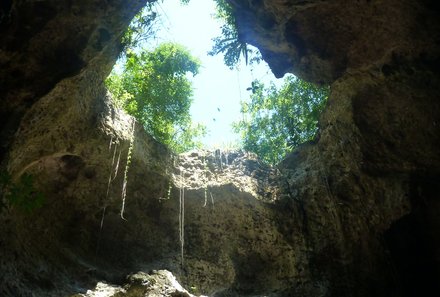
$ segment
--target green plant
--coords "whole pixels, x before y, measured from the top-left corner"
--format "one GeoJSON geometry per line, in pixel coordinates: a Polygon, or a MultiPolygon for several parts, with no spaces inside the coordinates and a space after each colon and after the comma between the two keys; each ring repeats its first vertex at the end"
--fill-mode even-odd
{"type": "Polygon", "coordinates": [[[5,171],[0,172],[0,187],[2,191],[2,196],[0,202],[0,208],[2,209],[9,205],[14,206],[26,212],[30,212],[41,207],[44,203],[45,198],[43,194],[35,189],[34,183],[34,179],[33,175],[25,173],[21,175],[19,180],[16,182],[13,181],[11,175],[5,171]]]}
{"type": "Polygon", "coordinates": [[[122,189],[121,194],[122,202],[120,214],[120,217],[125,220],[124,215],[126,198],[126,194],[128,179],[128,172],[131,164],[133,148],[134,146],[134,140],[135,124],[137,123],[133,119],[131,133],[130,132],[129,148],[127,154],[127,159],[125,168],[124,173],[122,189]]]}
{"type": "Polygon", "coordinates": [[[202,294],[201,293],[197,286],[193,285],[190,285],[189,288],[190,293],[198,295],[202,294]]]}
{"type": "Polygon", "coordinates": [[[122,50],[121,52],[121,56],[124,56],[135,48],[137,48],[142,42],[146,42],[150,37],[154,37],[156,34],[155,22],[157,19],[157,13],[153,10],[157,1],[158,0],[153,0],[146,3],[145,7],[137,14],[135,16],[126,30],[122,36],[121,41],[122,50]]]}
{"type": "Polygon", "coordinates": [[[213,39],[214,43],[212,50],[208,54],[213,56],[222,53],[224,56],[224,61],[225,65],[232,69],[232,68],[238,64],[241,56],[245,58],[246,63],[248,63],[249,55],[251,51],[238,33],[233,7],[225,0],[215,0],[217,9],[215,17],[223,21],[224,23],[221,28],[222,35],[213,39]]]}
{"type": "Polygon", "coordinates": [[[279,162],[287,153],[291,151],[300,144],[309,140],[313,139],[318,129],[317,125],[319,117],[326,103],[329,91],[329,87],[322,87],[300,80],[293,76],[287,76],[282,87],[278,90],[273,83],[266,89],[263,83],[256,81],[252,82],[250,101],[241,103],[241,110],[243,114],[243,119],[233,125],[236,133],[240,133],[243,143],[244,149],[255,153],[268,163],[275,164],[279,162]]]}
{"type": "Polygon", "coordinates": [[[215,17],[223,22],[221,29],[221,35],[214,38],[213,39],[214,44],[211,50],[207,53],[212,56],[219,54],[223,54],[223,57],[225,65],[232,69],[237,66],[242,56],[247,64],[259,63],[262,59],[261,55],[257,49],[247,44],[244,40],[237,27],[236,17],[234,9],[229,3],[228,1],[222,0],[215,0],[216,4],[216,12],[215,17]]]}
{"type": "Polygon", "coordinates": [[[144,126],[145,130],[157,140],[167,145],[176,152],[181,152],[201,145],[197,138],[206,134],[204,126],[192,123],[189,111],[191,106],[193,93],[192,84],[188,77],[188,74],[197,75],[200,65],[199,60],[192,56],[187,49],[180,45],[173,43],[164,43],[151,51],[143,50],[138,54],[132,52],[128,54],[124,68],[124,72],[120,74],[114,71],[106,80],[107,87],[113,95],[116,104],[133,116],[144,126]]]}

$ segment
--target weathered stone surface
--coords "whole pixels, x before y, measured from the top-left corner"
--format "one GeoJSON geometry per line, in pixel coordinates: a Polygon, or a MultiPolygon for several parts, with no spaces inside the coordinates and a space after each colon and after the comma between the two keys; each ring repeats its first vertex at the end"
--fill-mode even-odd
{"type": "Polygon", "coordinates": [[[3,259],[10,259],[11,255],[18,254],[14,261],[5,261],[0,286],[6,295],[25,294],[27,288],[38,294],[39,290],[50,290],[54,296],[62,296],[69,292],[74,293],[76,286],[83,286],[96,273],[103,273],[102,277],[111,279],[112,271],[129,267],[135,262],[135,253],[129,256],[121,252],[127,244],[136,244],[132,240],[143,240],[129,230],[136,230],[136,220],[126,225],[120,215],[124,180],[131,180],[136,168],[141,167],[138,184],[155,194],[168,185],[165,169],[169,155],[166,149],[145,135],[140,139],[133,137],[142,129],[131,118],[110,107],[102,79],[93,71],[85,70],[80,75],[63,80],[52,91],[35,103],[23,119],[15,141],[9,154],[8,169],[15,180],[24,173],[35,175],[36,187],[46,196],[44,207],[29,214],[22,214],[19,209],[10,209],[9,213],[4,213],[2,232],[13,232],[10,240],[2,242],[3,259]],[[95,267],[101,256],[111,269],[107,272],[103,272],[95,267]],[[48,287],[40,287],[39,282],[27,279],[33,274],[43,279],[48,287]],[[128,158],[135,164],[124,179],[128,158]],[[69,280],[69,273],[79,276],[80,280],[69,280]],[[133,148],[130,158],[128,154],[131,139],[133,148]],[[67,266],[57,273],[53,273],[62,266],[67,266]],[[150,176],[152,181],[144,180],[145,176],[150,176]],[[57,283],[66,283],[68,286],[58,286],[57,283]],[[124,240],[128,232],[130,239],[124,240]]]}
{"type": "Polygon", "coordinates": [[[120,50],[119,42],[122,34],[134,14],[148,1],[146,0],[118,1],[104,2],[99,0],[65,1],[52,0],[36,1],[16,1],[4,0],[0,9],[0,78],[0,135],[1,139],[0,160],[4,158],[11,140],[23,115],[31,105],[48,92],[62,79],[77,74],[85,68],[93,68],[101,80],[109,72],[120,50]]]}
{"type": "Polygon", "coordinates": [[[439,103],[440,94],[438,65],[439,57],[439,11],[431,1],[355,1],[230,1],[237,9],[239,29],[242,35],[259,48],[274,72],[280,76],[290,71],[305,79],[317,82],[331,83],[331,94],[328,106],[322,117],[320,136],[316,144],[301,147],[283,162],[280,169],[283,175],[287,175],[291,193],[296,198],[293,207],[303,210],[304,238],[311,250],[307,255],[309,280],[322,289],[321,293],[311,293],[310,288],[295,287],[304,295],[357,296],[415,296],[438,290],[439,268],[440,234],[431,230],[439,228],[438,211],[438,186],[440,179],[440,166],[438,152],[440,148],[439,103]]]}
{"type": "Polygon", "coordinates": [[[374,64],[379,67],[389,62],[394,54],[412,59],[423,59],[436,63],[438,68],[438,44],[434,41],[439,39],[438,20],[438,9],[433,1],[353,1],[349,3],[343,0],[329,1],[311,0],[307,1],[289,0],[246,0],[238,1],[230,0],[237,9],[239,31],[246,41],[257,46],[265,59],[270,65],[275,75],[282,76],[288,71],[308,80],[321,83],[331,83],[345,73],[371,67],[374,64]]]}
{"type": "Polygon", "coordinates": [[[149,274],[142,272],[135,273],[127,277],[127,283],[122,286],[117,286],[99,282],[93,290],[89,290],[84,294],[77,294],[71,297],[137,297],[142,296],[159,297],[163,296],[168,297],[194,297],[179,284],[171,272],[164,270],[154,271],[149,274]]]}
{"type": "Polygon", "coordinates": [[[50,92],[34,104],[22,121],[15,141],[9,154],[8,168],[15,179],[26,173],[36,177],[37,188],[43,192],[46,198],[44,207],[23,215],[18,208],[5,215],[2,231],[18,230],[2,246],[3,259],[2,268],[1,288],[4,295],[25,294],[31,290],[36,294],[58,296],[85,290],[92,286],[95,279],[117,280],[133,270],[165,267],[177,272],[179,277],[202,292],[211,293],[233,288],[245,292],[254,290],[254,275],[260,279],[261,285],[258,290],[266,291],[268,282],[275,288],[287,289],[295,272],[294,247],[283,239],[283,233],[275,231],[279,222],[273,204],[277,174],[275,170],[261,164],[255,156],[247,156],[243,153],[200,152],[174,157],[163,147],[148,137],[130,118],[109,106],[107,95],[95,71],[86,70],[77,76],[63,80],[50,92]],[[181,268],[179,233],[179,188],[185,191],[185,229],[184,264],[181,268]],[[121,214],[123,186],[127,182],[123,219],[121,214]],[[79,275],[78,279],[68,280],[73,275],[79,275]],[[19,258],[13,259],[13,253],[19,253],[19,258]],[[128,153],[132,138],[132,153],[128,153]]]}
{"type": "MultiPolygon", "coordinates": [[[[231,1],[236,7],[240,34],[259,47],[277,76],[291,71],[308,80],[332,84],[330,100],[320,122],[321,132],[316,141],[303,145],[283,161],[277,169],[264,166],[254,156],[238,152],[194,152],[176,157],[148,136],[132,119],[112,107],[102,82],[117,54],[117,38],[143,1],[86,1],[72,4],[68,1],[7,2],[1,7],[0,84],[2,124],[3,165],[17,181],[24,173],[35,175],[36,188],[47,198],[43,207],[26,214],[17,207],[9,207],[0,214],[0,296],[63,296],[95,294],[102,288],[112,289],[115,295],[133,289],[133,296],[142,296],[147,288],[132,278],[124,288],[125,276],[136,271],[168,269],[193,293],[220,296],[418,296],[439,291],[440,219],[440,139],[439,24],[438,11],[433,1],[262,1],[231,1]],[[15,133],[10,147],[11,133],[15,133]]],[[[161,295],[166,288],[165,284],[156,288],[161,295]]],[[[150,277],[140,272],[141,280],[150,277]]]]}

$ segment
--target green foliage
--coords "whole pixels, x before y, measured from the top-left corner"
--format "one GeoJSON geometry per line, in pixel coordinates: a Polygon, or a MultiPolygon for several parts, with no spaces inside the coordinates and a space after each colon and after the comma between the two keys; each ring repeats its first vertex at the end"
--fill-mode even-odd
{"type": "Polygon", "coordinates": [[[325,105],[328,96],[329,88],[317,86],[298,79],[293,76],[287,76],[283,85],[279,90],[272,84],[267,88],[259,81],[252,82],[252,91],[250,102],[241,102],[241,109],[244,119],[234,124],[234,131],[241,134],[244,149],[258,154],[261,158],[269,163],[274,164],[278,163],[287,153],[291,151],[300,144],[309,140],[313,139],[317,131],[317,125],[319,117],[325,105]]]}
{"type": "Polygon", "coordinates": [[[128,52],[123,74],[113,72],[106,81],[107,86],[115,99],[115,104],[124,109],[141,123],[149,134],[159,141],[167,145],[176,152],[181,152],[201,145],[194,139],[205,134],[205,128],[201,125],[193,125],[189,112],[193,94],[192,84],[187,74],[197,75],[200,65],[199,60],[192,56],[187,49],[180,45],[172,43],[164,43],[152,51],[144,50],[137,54],[133,52],[128,52]]]}
{"type": "Polygon", "coordinates": [[[146,41],[149,37],[153,37],[156,32],[154,24],[157,18],[157,13],[153,10],[156,0],[147,3],[145,7],[136,15],[123,35],[121,40],[121,44],[123,49],[121,52],[122,55],[126,55],[129,51],[139,46],[139,44],[146,41]]]}
{"type": "MultiPolygon", "coordinates": [[[[213,39],[214,43],[212,50],[208,54],[212,56],[222,53],[224,56],[224,61],[225,65],[232,69],[237,65],[243,55],[247,64],[251,55],[256,56],[256,51],[250,49],[240,36],[238,32],[233,8],[226,0],[215,0],[217,7],[216,18],[222,20],[224,23],[221,28],[222,33],[221,36],[216,37],[213,39]]],[[[259,61],[259,58],[253,57],[250,61],[259,61]]]]}
{"type": "Polygon", "coordinates": [[[5,205],[8,203],[13,206],[15,206],[24,211],[29,212],[41,207],[43,205],[45,198],[43,194],[35,189],[34,184],[34,177],[29,174],[23,174],[18,182],[13,182],[11,177],[9,173],[3,170],[0,174],[0,187],[2,190],[2,196],[0,202],[0,210],[7,206],[5,205]]]}

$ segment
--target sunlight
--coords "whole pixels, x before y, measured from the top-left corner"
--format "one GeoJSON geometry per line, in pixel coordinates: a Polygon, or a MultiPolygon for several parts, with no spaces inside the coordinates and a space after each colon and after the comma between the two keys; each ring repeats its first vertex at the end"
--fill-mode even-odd
{"type": "Polygon", "coordinates": [[[208,56],[207,53],[213,46],[212,38],[221,34],[220,28],[222,23],[214,18],[215,4],[212,0],[191,0],[188,5],[181,5],[179,0],[166,0],[159,4],[158,12],[160,16],[160,27],[155,42],[159,43],[167,41],[178,42],[186,47],[201,60],[202,64],[199,74],[192,79],[194,87],[194,99],[191,109],[192,121],[204,124],[207,128],[208,133],[202,140],[205,147],[212,149],[225,146],[232,147],[237,146],[240,137],[232,131],[232,123],[241,119],[240,106],[240,100],[246,100],[250,93],[246,90],[254,79],[259,79],[265,83],[276,80],[265,62],[253,66],[252,69],[243,62],[235,70],[231,70],[224,64],[222,55],[208,56]]]}

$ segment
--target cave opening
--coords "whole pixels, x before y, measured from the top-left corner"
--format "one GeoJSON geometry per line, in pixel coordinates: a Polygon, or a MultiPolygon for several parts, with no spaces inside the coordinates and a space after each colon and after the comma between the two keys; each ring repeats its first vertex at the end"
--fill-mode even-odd
{"type": "MultiPolygon", "coordinates": [[[[437,73],[428,63],[438,56],[438,21],[426,1],[356,1],[352,4],[342,1],[227,0],[237,5],[250,4],[239,8],[246,17],[259,19],[256,25],[243,24],[247,29],[264,28],[253,37],[266,40],[261,47],[282,68],[294,67],[302,77],[332,83],[333,99],[322,123],[324,128],[319,145],[303,147],[278,169],[261,166],[257,157],[237,155],[237,186],[225,178],[219,185],[217,176],[230,177],[224,168],[233,161],[232,156],[215,151],[214,155],[186,155],[188,162],[181,166],[167,150],[111,105],[102,81],[115,60],[119,38],[140,5],[155,0],[131,1],[5,1],[0,6],[1,41],[0,46],[2,117],[18,119],[10,125],[2,118],[2,135],[14,142],[1,147],[2,165],[17,179],[29,173],[35,176],[35,190],[43,190],[48,203],[26,215],[6,197],[0,201],[0,254],[0,295],[5,296],[93,296],[87,291],[103,280],[117,284],[123,295],[126,274],[140,270],[149,272],[151,267],[186,273],[192,278],[180,279],[194,292],[230,290],[221,296],[259,295],[282,296],[385,296],[388,292],[389,267],[395,265],[395,282],[403,292],[392,296],[420,296],[438,292],[439,242],[439,142],[437,73]],[[408,195],[407,177],[417,171],[411,182],[411,191],[408,195]],[[193,183],[194,169],[198,170],[201,183],[193,183]],[[408,208],[408,198],[412,199],[411,212],[401,217],[408,208]],[[370,104],[350,105],[360,99],[370,104]],[[268,199],[270,203],[255,199],[257,195],[268,199]],[[384,235],[386,243],[378,242],[378,235],[384,235]],[[185,270],[179,270],[183,265],[183,247],[185,251],[185,270]],[[394,63],[393,54],[403,57],[394,63]],[[274,30],[278,35],[263,34],[274,30]]],[[[206,104],[198,108],[221,136],[226,134],[215,128],[229,114],[227,99],[238,102],[248,95],[264,94],[261,85],[240,78],[240,74],[229,72],[224,79],[215,69],[196,89],[207,88],[206,104]],[[234,96],[220,95],[220,90],[238,90],[234,96]],[[229,79],[238,85],[222,84],[229,79]]],[[[143,284],[155,284],[156,280],[140,273],[129,277],[134,292],[143,284]]],[[[210,12],[203,10],[197,15],[178,14],[205,27],[202,16],[210,12]]],[[[157,117],[145,121],[157,123],[166,135],[174,128],[157,117]]],[[[161,3],[156,12],[173,21],[172,11],[161,3]]],[[[122,90],[130,109],[139,104],[128,90],[122,90]]],[[[8,176],[1,187],[4,192],[18,192],[8,176]]],[[[196,30],[183,29],[191,38],[200,43],[201,37],[196,30]]],[[[269,151],[281,144],[275,141],[267,145],[257,144],[269,151]]],[[[140,55],[135,47],[126,52],[128,58],[140,55]]],[[[191,0],[193,6],[206,5],[207,0],[191,0]]],[[[29,199],[38,195],[28,183],[29,199]]],[[[186,74],[172,77],[192,81],[186,74]]],[[[156,35],[158,43],[165,41],[162,34],[156,35]]],[[[173,296],[189,296],[176,290],[173,296]]],[[[253,79],[263,79],[252,71],[253,79]]],[[[199,74],[209,68],[200,66],[199,74]]],[[[180,114],[172,109],[170,115],[180,114]]]]}
{"type": "Polygon", "coordinates": [[[300,144],[314,139],[318,131],[318,119],[325,106],[329,91],[328,86],[320,87],[301,80],[290,74],[278,80],[274,75],[257,48],[241,40],[231,8],[222,0],[188,0],[151,1],[133,20],[123,39],[123,48],[121,56],[107,80],[107,87],[113,95],[115,105],[132,115],[142,124],[148,133],[178,154],[195,148],[202,149],[228,151],[241,149],[255,153],[265,162],[275,165],[300,144]],[[187,90],[178,83],[170,82],[177,78],[191,88],[187,90]],[[164,73],[164,69],[173,69],[171,73],[164,73]],[[140,84],[144,91],[136,91],[140,84]],[[175,59],[176,52],[181,55],[179,59],[175,59]],[[149,75],[139,75],[143,72],[149,75]]]}

